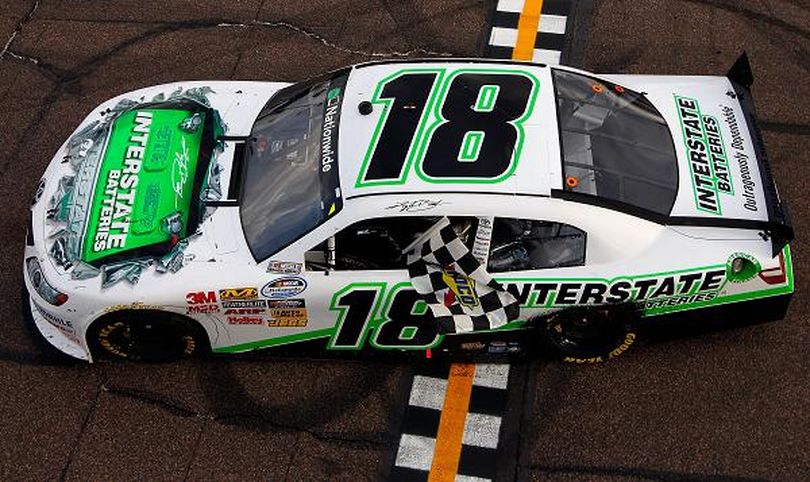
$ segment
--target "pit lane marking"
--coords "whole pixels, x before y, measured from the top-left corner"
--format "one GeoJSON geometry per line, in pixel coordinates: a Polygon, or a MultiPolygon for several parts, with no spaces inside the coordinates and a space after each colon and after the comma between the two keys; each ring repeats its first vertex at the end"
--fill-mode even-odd
{"type": "Polygon", "coordinates": [[[485,56],[493,58],[504,58],[553,64],[560,64],[562,57],[571,9],[571,0],[499,0],[491,20],[491,27],[485,56]]]}
{"type": "Polygon", "coordinates": [[[510,368],[504,364],[452,364],[441,372],[421,373],[414,376],[395,462],[389,480],[400,481],[426,481],[433,482],[456,481],[481,482],[494,479],[497,468],[497,452],[503,415],[506,408],[506,398],[510,368]]]}

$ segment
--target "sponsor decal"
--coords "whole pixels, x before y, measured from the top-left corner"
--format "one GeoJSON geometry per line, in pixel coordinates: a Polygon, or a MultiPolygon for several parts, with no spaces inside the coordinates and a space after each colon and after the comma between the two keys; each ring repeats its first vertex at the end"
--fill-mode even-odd
{"type": "Polygon", "coordinates": [[[240,315],[236,316],[228,316],[227,319],[228,324],[235,325],[260,325],[264,324],[265,320],[262,316],[248,315],[240,315]]]}
{"type": "Polygon", "coordinates": [[[75,330],[73,326],[72,321],[64,319],[53,314],[43,309],[39,304],[35,303],[34,304],[37,310],[42,316],[45,320],[58,329],[66,334],[75,335],[75,330]]]}
{"type": "Polygon", "coordinates": [[[751,175],[749,165],[750,159],[744,150],[744,140],[741,134],[739,125],[737,121],[734,109],[728,106],[723,106],[721,110],[722,114],[731,134],[731,147],[734,151],[733,159],[738,163],[743,188],[742,195],[745,200],[743,205],[745,209],[756,212],[758,209],[755,193],[756,183],[751,175]]]}
{"type": "Polygon", "coordinates": [[[726,275],[730,283],[743,283],[755,278],[762,270],[761,265],[757,259],[751,255],[746,253],[739,252],[731,255],[727,261],[726,270],[726,275]]]}
{"type": "Polygon", "coordinates": [[[304,299],[286,299],[282,300],[268,300],[268,308],[270,319],[268,322],[268,327],[305,327],[308,322],[308,314],[304,299]]]}
{"type": "Polygon", "coordinates": [[[172,109],[136,109],[124,113],[115,121],[98,175],[90,209],[89,219],[82,247],[82,259],[87,262],[96,261],[107,256],[152,245],[170,242],[174,236],[185,237],[192,194],[193,182],[203,130],[185,131],[179,126],[192,113],[186,110],[172,109]],[[176,221],[167,227],[160,221],[174,215],[176,221]]]}
{"type": "Polygon", "coordinates": [[[104,309],[105,313],[124,310],[162,310],[166,308],[161,305],[156,305],[146,304],[142,302],[134,302],[130,304],[119,304],[110,306],[104,309]]]}
{"type": "Polygon", "coordinates": [[[516,283],[503,280],[507,290],[516,298],[522,306],[563,306],[614,303],[633,301],[644,302],[645,309],[675,306],[710,300],[716,297],[726,281],[726,269],[716,269],[708,271],[676,274],[665,276],[640,277],[635,279],[628,279],[581,281],[574,280],[524,283],[516,283]]]}
{"type": "Polygon", "coordinates": [[[187,314],[215,313],[221,311],[217,301],[216,291],[201,291],[199,292],[190,292],[186,294],[187,310],[187,314]]]}
{"type": "Polygon", "coordinates": [[[272,299],[291,298],[301,293],[306,289],[307,285],[306,281],[302,278],[298,277],[284,277],[268,282],[261,290],[262,296],[272,299]]]}
{"type": "Polygon", "coordinates": [[[479,306],[479,300],[475,288],[475,280],[446,267],[442,272],[442,278],[461,305],[469,308],[473,308],[479,306]]]}
{"type": "Polygon", "coordinates": [[[684,140],[695,202],[698,210],[717,215],[723,214],[719,195],[734,195],[734,188],[729,169],[728,158],[726,154],[719,123],[715,117],[702,114],[697,100],[676,95],[675,99],[684,140]]]}
{"type": "Polygon", "coordinates": [[[221,301],[232,300],[249,300],[258,298],[258,289],[254,287],[246,287],[242,288],[235,288],[219,289],[219,297],[221,301]]]}
{"type": "Polygon", "coordinates": [[[266,306],[266,300],[256,299],[258,300],[240,300],[222,301],[221,305],[223,309],[255,308],[256,309],[260,308],[264,309],[266,306]]]}
{"type": "Polygon", "coordinates": [[[269,260],[267,272],[273,273],[284,274],[300,274],[302,270],[302,263],[285,261],[269,260]]]}
{"type": "Polygon", "coordinates": [[[332,169],[332,165],[335,161],[336,152],[337,130],[337,120],[339,119],[342,89],[339,87],[333,87],[327,94],[322,130],[321,143],[321,168],[324,173],[328,172],[332,169]]]}
{"type": "Polygon", "coordinates": [[[227,308],[224,313],[226,315],[255,315],[264,314],[266,310],[263,308],[227,308]]]}

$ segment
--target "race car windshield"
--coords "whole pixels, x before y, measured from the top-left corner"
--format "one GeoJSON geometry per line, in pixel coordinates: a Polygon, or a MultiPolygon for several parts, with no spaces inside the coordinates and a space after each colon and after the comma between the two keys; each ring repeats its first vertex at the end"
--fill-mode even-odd
{"type": "Polygon", "coordinates": [[[565,191],[594,196],[609,203],[618,203],[664,215],[670,214],[677,192],[677,161],[673,140],[665,120],[654,106],[641,94],[619,85],[570,72],[554,69],[553,73],[562,146],[565,191]]]}
{"type": "Polygon", "coordinates": [[[240,200],[242,225],[250,250],[257,261],[264,260],[306,234],[339,211],[342,206],[337,163],[338,129],[342,99],[348,74],[347,69],[329,75],[290,86],[280,91],[269,100],[257,118],[245,146],[243,177],[240,200]]]}

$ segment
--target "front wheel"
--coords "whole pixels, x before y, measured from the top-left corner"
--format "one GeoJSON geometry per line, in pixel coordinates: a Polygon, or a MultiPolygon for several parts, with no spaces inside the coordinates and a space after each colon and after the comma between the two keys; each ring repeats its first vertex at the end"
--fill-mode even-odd
{"type": "Polygon", "coordinates": [[[620,355],[626,351],[636,340],[636,334],[630,329],[639,316],[639,311],[634,305],[623,304],[586,307],[577,307],[560,311],[552,314],[539,321],[540,336],[543,351],[553,358],[572,363],[599,363],[620,355]]]}
{"type": "Polygon", "coordinates": [[[147,310],[116,312],[94,323],[88,332],[88,343],[95,359],[125,359],[133,361],[154,362],[174,361],[206,353],[208,345],[206,336],[203,329],[193,321],[176,314],[147,310]]]}

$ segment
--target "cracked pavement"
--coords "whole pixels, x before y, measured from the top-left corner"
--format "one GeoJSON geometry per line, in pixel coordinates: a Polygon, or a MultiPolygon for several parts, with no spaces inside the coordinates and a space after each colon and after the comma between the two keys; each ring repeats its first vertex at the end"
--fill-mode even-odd
{"type": "Polygon", "coordinates": [[[384,474],[397,442],[396,428],[412,369],[408,364],[346,360],[312,360],[265,355],[198,361],[165,366],[59,364],[36,348],[20,322],[19,269],[27,199],[52,153],[93,106],[112,96],[152,84],[190,79],[300,80],[343,65],[381,57],[475,55],[487,6],[481,1],[462,0],[388,7],[376,2],[276,2],[253,0],[234,2],[144,2],[111,8],[107,2],[39,1],[15,1],[0,6],[0,111],[8,120],[0,131],[0,200],[15,209],[1,220],[3,243],[10,247],[2,258],[2,319],[6,322],[0,342],[0,408],[0,480],[212,480],[377,480],[384,474]],[[462,35],[444,36],[443,25],[447,20],[466,28],[462,35]]]}
{"type": "MultiPolygon", "coordinates": [[[[379,480],[389,470],[413,365],[395,361],[329,360],[253,355],[157,366],[63,364],[35,347],[20,320],[20,267],[28,200],[54,151],[92,107],[117,94],[157,83],[197,79],[298,80],[344,65],[388,55],[476,56],[489,0],[408,1],[387,0],[280,2],[265,0],[174,2],[152,0],[122,4],[73,0],[5,1],[0,8],[0,202],[9,208],[0,219],[0,285],[2,330],[0,357],[0,480],[379,480]]],[[[798,240],[793,251],[799,287],[786,321],[638,346],[614,362],[594,368],[532,363],[527,387],[510,402],[520,430],[510,435],[518,445],[517,480],[800,480],[810,473],[810,401],[807,377],[808,305],[805,285],[808,198],[802,173],[807,173],[810,129],[808,70],[810,7],[805,0],[730,1],[720,0],[596,0],[584,56],[587,70],[627,73],[723,73],[742,49],[749,50],[756,77],[754,92],[776,178],[793,211],[798,240]]]]}

